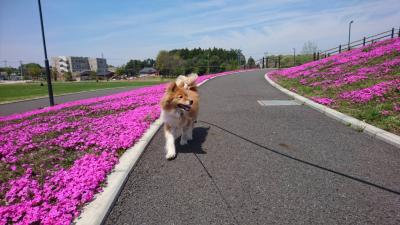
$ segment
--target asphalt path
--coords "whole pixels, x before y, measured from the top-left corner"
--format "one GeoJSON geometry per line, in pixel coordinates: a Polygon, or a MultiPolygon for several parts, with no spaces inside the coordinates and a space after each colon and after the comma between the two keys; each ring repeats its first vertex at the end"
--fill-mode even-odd
{"type": "MultiPolygon", "coordinates": [[[[0,104],[0,116],[5,116],[17,113],[20,113],[36,109],[44,108],[49,106],[49,97],[44,97],[42,98],[34,99],[30,100],[26,100],[12,103],[0,104]]],[[[127,87],[125,88],[105,89],[101,90],[91,91],[76,93],[68,94],[54,97],[55,104],[58,104],[73,101],[90,98],[104,96],[123,92],[139,88],[141,87],[127,87]]]]}
{"type": "Polygon", "coordinates": [[[200,88],[201,104],[200,118],[194,130],[194,140],[185,146],[179,146],[177,158],[171,161],[165,160],[164,141],[161,129],[153,138],[139,162],[132,172],[104,224],[287,224],[400,224],[400,150],[388,144],[352,129],[306,106],[260,106],[256,100],[289,100],[290,98],[271,86],[264,80],[262,71],[255,71],[220,77],[208,82],[200,88]]]}

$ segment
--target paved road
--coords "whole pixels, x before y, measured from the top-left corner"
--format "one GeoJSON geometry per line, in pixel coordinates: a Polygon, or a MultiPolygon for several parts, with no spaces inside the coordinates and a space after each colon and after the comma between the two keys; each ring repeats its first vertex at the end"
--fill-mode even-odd
{"type": "Polygon", "coordinates": [[[178,157],[172,161],[165,161],[163,146],[164,141],[161,131],[156,134],[136,167],[128,179],[105,224],[270,224],[400,224],[400,195],[395,193],[357,181],[346,176],[354,177],[400,192],[400,150],[392,146],[351,129],[305,106],[260,106],[256,100],[284,100],[289,98],[265,82],[262,72],[249,72],[214,79],[200,88],[201,98],[201,107],[200,120],[216,124],[226,131],[202,122],[198,122],[193,134],[195,139],[188,146],[178,147],[178,157]],[[291,158],[280,155],[244,140],[228,132],[231,132],[269,148],[291,156],[291,158]]]}
{"type": "MultiPolygon", "coordinates": [[[[41,98],[37,99],[18,102],[5,104],[0,104],[0,116],[6,116],[11,114],[24,112],[49,106],[49,101],[48,97],[44,97],[46,98],[41,98]]],[[[78,100],[96,97],[104,96],[131,90],[135,89],[140,87],[128,87],[126,88],[120,88],[100,90],[80,93],[70,94],[59,96],[54,97],[55,103],[58,104],[78,100]]]]}

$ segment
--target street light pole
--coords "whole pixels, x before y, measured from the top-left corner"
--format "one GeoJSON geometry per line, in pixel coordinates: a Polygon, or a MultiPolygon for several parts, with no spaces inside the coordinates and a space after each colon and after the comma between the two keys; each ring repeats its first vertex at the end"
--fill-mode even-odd
{"type": "Polygon", "coordinates": [[[20,62],[20,75],[23,79],[23,64],[21,59],[20,62]]]}
{"type": "Polygon", "coordinates": [[[210,72],[210,63],[209,65],[210,58],[210,54],[208,51],[208,55],[207,66],[207,74],[211,73],[210,72]]]}
{"type": "Polygon", "coordinates": [[[240,68],[240,52],[238,49],[237,54],[237,55],[239,70],[240,68]]]}
{"type": "Polygon", "coordinates": [[[40,17],[41,27],[43,43],[45,59],[46,75],[47,79],[48,91],[49,96],[50,106],[54,106],[54,100],[52,86],[50,74],[49,62],[47,56],[47,52],[45,38],[43,22],[41,6],[41,2],[42,1],[38,0],[39,11],[40,17]]]}
{"type": "Polygon", "coordinates": [[[265,59],[265,65],[266,63],[265,68],[268,68],[268,60],[267,59],[268,55],[268,51],[266,51],[265,53],[264,51],[265,59]]]}
{"type": "Polygon", "coordinates": [[[297,49],[293,48],[294,53],[293,58],[294,66],[296,66],[296,50],[297,49]]]}
{"type": "Polygon", "coordinates": [[[349,25],[349,29],[348,42],[348,50],[350,50],[350,45],[351,31],[351,24],[355,21],[352,21],[354,20],[350,21],[349,25]]]}
{"type": "Polygon", "coordinates": [[[240,53],[240,49],[238,49],[237,52],[237,60],[239,68],[240,69],[241,64],[240,60],[241,61],[240,53]]]}

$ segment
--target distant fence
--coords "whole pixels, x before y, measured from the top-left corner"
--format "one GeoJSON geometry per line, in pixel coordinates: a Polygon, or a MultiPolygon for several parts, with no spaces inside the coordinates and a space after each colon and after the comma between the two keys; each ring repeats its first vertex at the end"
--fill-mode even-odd
{"type": "Polygon", "coordinates": [[[256,61],[260,68],[283,68],[287,67],[300,65],[310,61],[314,61],[328,57],[332,55],[353,49],[370,44],[383,39],[387,39],[391,38],[400,37],[400,28],[396,29],[397,28],[392,28],[391,30],[385,31],[381,33],[366,37],[349,43],[344,44],[340,44],[336,47],[322,51],[312,53],[314,54],[304,55],[281,55],[264,57],[256,61]],[[292,59],[289,64],[287,59],[291,58],[292,59]]]}
{"type": "Polygon", "coordinates": [[[314,60],[317,60],[321,58],[325,58],[337,53],[340,53],[347,50],[347,51],[356,48],[367,45],[367,44],[371,44],[379,40],[391,38],[400,37],[400,29],[392,28],[392,29],[387,31],[367,37],[362,37],[364,38],[349,43],[343,44],[339,44],[337,47],[316,53],[314,53],[314,60]]]}
{"type": "Polygon", "coordinates": [[[256,65],[257,64],[259,68],[284,68],[291,67],[303,64],[308,62],[313,61],[313,54],[296,54],[298,55],[290,54],[282,54],[280,55],[273,55],[265,57],[262,58],[256,61],[256,65]]]}

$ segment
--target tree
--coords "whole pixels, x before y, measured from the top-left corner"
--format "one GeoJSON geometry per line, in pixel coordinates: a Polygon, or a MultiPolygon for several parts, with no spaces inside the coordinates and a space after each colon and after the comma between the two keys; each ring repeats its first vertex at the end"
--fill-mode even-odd
{"type": "Polygon", "coordinates": [[[24,65],[24,69],[25,73],[33,79],[38,80],[40,75],[42,74],[42,68],[39,64],[33,63],[29,63],[24,65]]]}
{"type": "Polygon", "coordinates": [[[202,57],[200,56],[195,58],[194,57],[192,68],[193,66],[193,72],[194,72],[198,74],[203,74],[207,73],[208,63],[208,59],[206,57],[202,57]]]}
{"type": "Polygon", "coordinates": [[[248,58],[247,65],[249,68],[253,68],[257,65],[255,65],[255,61],[251,56],[248,58]]]}
{"type": "Polygon", "coordinates": [[[131,60],[126,64],[125,69],[126,73],[132,76],[135,76],[139,74],[139,72],[143,67],[143,62],[140,60],[138,60],[134,59],[136,60],[131,60]]]}
{"type": "Polygon", "coordinates": [[[65,81],[72,81],[73,79],[71,72],[67,72],[63,74],[63,76],[65,81]]]}
{"type": "Polygon", "coordinates": [[[185,73],[185,69],[184,66],[185,66],[183,58],[182,60],[179,55],[172,55],[172,59],[170,63],[170,67],[171,69],[172,75],[176,75],[174,76],[180,75],[185,73]]]}
{"type": "Polygon", "coordinates": [[[120,73],[119,75],[125,74],[125,73],[131,76],[135,76],[139,74],[140,70],[144,68],[145,67],[154,67],[154,66],[156,63],[157,62],[153,59],[152,59],[149,58],[142,61],[142,60],[135,59],[129,60],[127,64],[123,67],[123,74],[122,71],[122,67],[121,70],[118,72],[120,73]]]}
{"type": "Polygon", "coordinates": [[[212,55],[209,59],[209,64],[210,68],[209,73],[212,73],[221,72],[221,67],[220,69],[221,62],[220,58],[216,55],[212,55]]]}
{"type": "Polygon", "coordinates": [[[306,55],[310,55],[313,54],[313,53],[318,51],[318,47],[316,43],[311,41],[306,41],[308,42],[304,43],[301,53],[302,54],[306,55]]]}
{"type": "Polygon", "coordinates": [[[246,59],[241,50],[233,49],[228,50],[214,47],[214,48],[203,49],[199,48],[189,49],[186,48],[182,49],[175,49],[168,51],[160,51],[157,56],[155,64],[160,73],[164,75],[172,75],[174,76],[182,74],[187,74],[193,72],[197,73],[200,75],[210,72],[210,73],[221,72],[227,70],[239,69],[239,65],[246,65],[246,59]]]}
{"type": "Polygon", "coordinates": [[[187,65],[183,59],[179,56],[179,54],[172,52],[168,52],[163,50],[158,53],[155,63],[156,67],[162,75],[170,75],[175,76],[186,73],[185,72],[187,67],[187,65]]]}
{"type": "Polygon", "coordinates": [[[125,66],[119,66],[121,67],[117,67],[115,73],[120,76],[125,74],[125,66]]]}
{"type": "Polygon", "coordinates": [[[239,60],[239,68],[241,65],[245,65],[246,64],[246,60],[244,54],[243,54],[241,49],[240,49],[235,50],[237,51],[238,56],[237,56],[239,60]]]}
{"type": "Polygon", "coordinates": [[[58,75],[58,70],[57,72],[56,68],[53,67],[50,72],[51,72],[51,79],[52,77],[54,81],[57,81],[58,75]]]}
{"type": "Polygon", "coordinates": [[[161,50],[158,54],[156,58],[156,68],[158,69],[159,73],[165,75],[169,74],[170,70],[170,68],[168,66],[169,63],[167,62],[170,60],[169,53],[167,51],[163,50],[161,50]]]}
{"type": "Polygon", "coordinates": [[[89,79],[94,80],[96,80],[97,82],[98,78],[97,73],[94,71],[90,71],[89,74],[89,79]]]}
{"type": "Polygon", "coordinates": [[[143,60],[142,64],[143,68],[146,67],[154,67],[155,65],[155,60],[153,59],[148,58],[148,59],[143,60]]]}
{"type": "Polygon", "coordinates": [[[1,69],[0,67],[0,72],[5,72],[8,74],[6,75],[11,75],[13,73],[17,73],[19,72],[18,69],[11,67],[2,67],[1,69]]]}

